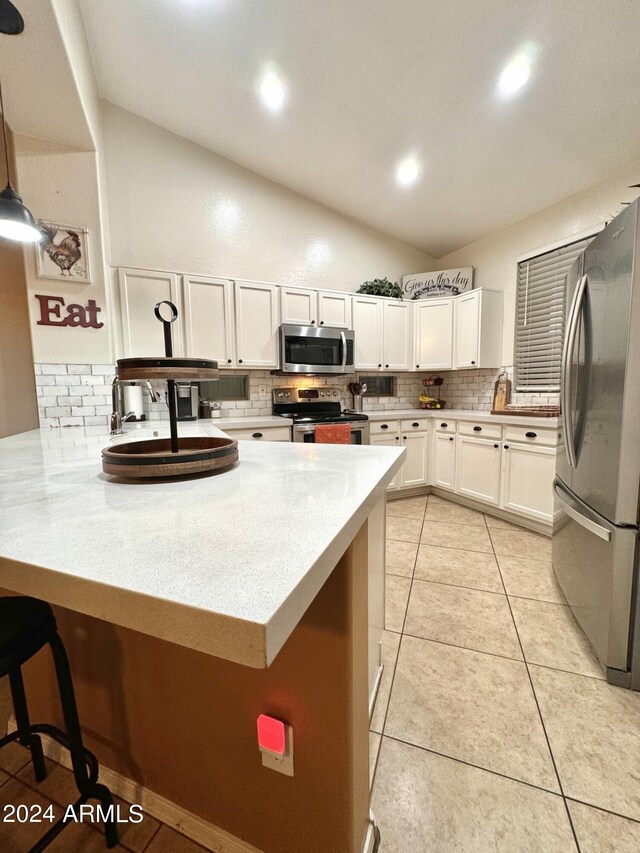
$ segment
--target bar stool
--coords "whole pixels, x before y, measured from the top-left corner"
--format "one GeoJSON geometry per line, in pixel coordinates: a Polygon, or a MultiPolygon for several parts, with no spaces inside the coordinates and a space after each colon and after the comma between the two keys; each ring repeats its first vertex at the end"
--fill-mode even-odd
{"type": "MultiPolygon", "coordinates": [[[[92,799],[97,800],[102,808],[107,848],[117,846],[118,839],[112,795],[106,786],[98,782],[98,760],[83,744],[68,658],[63,644],[58,634],[53,611],[47,603],[31,597],[0,597],[0,677],[9,677],[17,730],[0,739],[0,747],[14,741],[29,749],[36,781],[43,781],[47,776],[40,734],[47,734],[70,752],[74,778],[80,795],[74,805],[76,815],[79,806],[92,799]],[[47,644],[51,647],[66,732],[47,724],[30,724],[21,666],[47,644]]],[[[38,853],[46,848],[71,821],[64,822],[64,814],[31,849],[29,853],[38,853]]]]}

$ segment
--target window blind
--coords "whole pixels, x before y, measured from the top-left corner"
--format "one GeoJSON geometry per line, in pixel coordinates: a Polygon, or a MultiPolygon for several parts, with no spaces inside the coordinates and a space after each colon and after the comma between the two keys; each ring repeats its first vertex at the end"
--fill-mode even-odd
{"type": "Polygon", "coordinates": [[[566,277],[570,268],[592,239],[592,236],[520,262],[518,268],[516,303],[514,372],[516,391],[530,391],[540,393],[544,391],[558,391],[560,386],[561,357],[564,332],[566,277]]]}

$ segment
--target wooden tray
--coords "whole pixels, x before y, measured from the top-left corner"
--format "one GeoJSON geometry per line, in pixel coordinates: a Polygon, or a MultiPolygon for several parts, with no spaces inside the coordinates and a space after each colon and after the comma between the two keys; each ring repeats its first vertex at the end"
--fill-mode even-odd
{"type": "Polygon", "coordinates": [[[172,454],[170,439],[167,438],[125,442],[102,449],[102,466],[105,473],[127,479],[164,478],[224,469],[233,466],[238,460],[238,445],[235,439],[205,436],[179,438],[179,452],[172,454]]]}
{"type": "Polygon", "coordinates": [[[507,408],[503,410],[492,410],[491,413],[498,415],[507,415],[533,417],[560,417],[560,412],[559,407],[550,407],[545,409],[539,408],[533,408],[521,407],[516,409],[507,408]]]}
{"type": "Polygon", "coordinates": [[[116,362],[117,378],[123,381],[130,381],[144,379],[189,380],[215,380],[219,379],[218,363],[211,360],[196,358],[159,357],[140,357],[120,359],[116,362]]]}

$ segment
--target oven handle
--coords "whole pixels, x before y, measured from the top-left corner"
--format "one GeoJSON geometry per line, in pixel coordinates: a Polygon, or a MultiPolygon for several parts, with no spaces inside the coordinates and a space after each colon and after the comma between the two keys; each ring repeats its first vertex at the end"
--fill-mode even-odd
{"type": "Polygon", "coordinates": [[[346,336],[344,331],[340,331],[341,340],[342,344],[342,363],[341,367],[344,372],[346,369],[347,351],[347,347],[346,336]]]}

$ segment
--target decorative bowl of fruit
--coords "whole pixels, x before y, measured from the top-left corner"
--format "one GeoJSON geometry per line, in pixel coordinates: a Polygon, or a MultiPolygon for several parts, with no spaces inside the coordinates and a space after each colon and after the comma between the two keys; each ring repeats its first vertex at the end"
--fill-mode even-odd
{"type": "Polygon", "coordinates": [[[419,398],[420,408],[425,409],[443,409],[446,405],[446,401],[441,399],[430,396],[426,394],[421,394],[419,398]]]}

